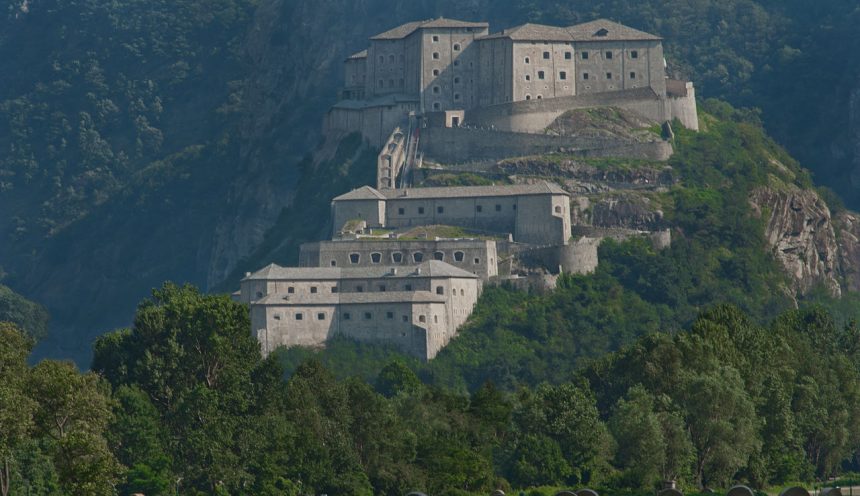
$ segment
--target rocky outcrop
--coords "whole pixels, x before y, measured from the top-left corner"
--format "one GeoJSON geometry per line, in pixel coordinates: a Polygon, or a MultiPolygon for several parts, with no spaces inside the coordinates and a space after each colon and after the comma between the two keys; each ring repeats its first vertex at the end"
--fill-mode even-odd
{"type": "Polygon", "coordinates": [[[840,267],[844,288],[853,291],[860,291],[860,215],[853,212],[843,211],[836,215],[834,220],[837,233],[837,241],[839,248],[839,255],[840,267]]]}
{"type": "Polygon", "coordinates": [[[761,216],[766,216],[765,237],[774,256],[791,278],[792,288],[796,294],[803,295],[820,286],[835,296],[841,295],[842,290],[840,266],[841,253],[828,205],[813,191],[800,189],[792,186],[783,186],[779,188],[769,187],[759,188],[752,193],[750,201],[754,211],[761,216]]]}
{"type": "Polygon", "coordinates": [[[640,163],[635,160],[619,161],[617,165],[607,164],[597,164],[591,161],[568,157],[547,155],[549,156],[524,157],[502,160],[488,171],[496,175],[515,176],[533,176],[552,179],[566,184],[568,191],[582,193],[597,193],[618,188],[635,189],[649,189],[668,186],[675,182],[672,168],[668,165],[655,163],[640,163]]]}

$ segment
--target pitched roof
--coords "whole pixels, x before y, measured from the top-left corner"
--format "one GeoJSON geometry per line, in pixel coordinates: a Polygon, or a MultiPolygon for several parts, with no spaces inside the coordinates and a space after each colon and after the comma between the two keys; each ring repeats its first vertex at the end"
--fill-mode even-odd
{"type": "Polygon", "coordinates": [[[449,277],[474,279],[479,277],[471,272],[463,270],[441,261],[432,260],[413,266],[395,266],[347,267],[283,267],[276,264],[271,264],[260,270],[244,278],[243,280],[286,280],[303,281],[326,280],[404,278],[439,277],[449,277]]]}
{"type": "Polygon", "coordinates": [[[490,25],[485,22],[473,22],[450,19],[440,18],[421,21],[415,21],[406,23],[384,32],[371,37],[370,40],[392,40],[405,38],[417,30],[428,28],[486,28],[490,25]]]}
{"type": "Polygon", "coordinates": [[[555,183],[544,181],[539,183],[514,185],[435,187],[403,189],[384,190],[384,194],[387,199],[396,199],[400,200],[409,199],[450,198],[485,197],[516,196],[553,194],[570,195],[563,189],[555,183]]]}
{"type": "Polygon", "coordinates": [[[515,41],[572,41],[571,35],[565,28],[561,27],[527,23],[479,38],[480,39],[488,39],[509,38],[515,41]]]}
{"type": "Polygon", "coordinates": [[[504,38],[508,38],[514,41],[614,41],[649,40],[658,40],[662,38],[604,19],[567,27],[560,27],[529,23],[521,25],[479,38],[481,40],[504,38]]]}
{"type": "Polygon", "coordinates": [[[338,196],[333,199],[333,201],[358,200],[384,200],[386,197],[377,190],[369,186],[363,186],[346,193],[338,196]]]}
{"type": "Polygon", "coordinates": [[[663,38],[605,19],[600,19],[568,27],[567,29],[571,36],[573,41],[658,41],[663,38]]]}
{"type": "Polygon", "coordinates": [[[368,52],[367,48],[363,50],[355,53],[346,58],[348,59],[346,60],[367,58],[368,52]]]}

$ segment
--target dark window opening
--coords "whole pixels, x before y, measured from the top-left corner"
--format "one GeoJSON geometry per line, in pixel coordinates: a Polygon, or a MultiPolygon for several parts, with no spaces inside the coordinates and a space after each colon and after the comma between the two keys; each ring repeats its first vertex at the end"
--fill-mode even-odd
{"type": "Polygon", "coordinates": [[[482,212],[482,205],[477,205],[476,207],[476,211],[479,213],[482,212]]]}
{"type": "Polygon", "coordinates": [[[398,215],[405,215],[405,208],[398,208],[398,215]]]}
{"type": "Polygon", "coordinates": [[[394,313],[392,312],[387,312],[386,314],[386,318],[390,320],[392,320],[394,317],[394,313]]]}
{"type": "Polygon", "coordinates": [[[543,54],[543,59],[550,59],[550,52],[548,51],[544,51],[543,54]]]}
{"type": "Polygon", "coordinates": [[[325,320],[326,316],[326,314],[324,313],[318,313],[317,317],[319,321],[320,320],[325,320]]]}
{"type": "Polygon", "coordinates": [[[295,316],[295,320],[299,321],[303,320],[303,314],[301,313],[296,313],[295,316]]]}
{"type": "Polygon", "coordinates": [[[638,57],[638,51],[634,50],[630,53],[632,59],[637,59],[638,57]]]}
{"type": "Polygon", "coordinates": [[[565,71],[560,71],[559,75],[559,79],[561,80],[565,80],[567,79],[567,75],[565,71]]]}
{"type": "Polygon", "coordinates": [[[502,206],[500,204],[496,204],[495,207],[495,211],[500,212],[502,210],[502,206]]]}
{"type": "Polygon", "coordinates": [[[443,295],[444,293],[444,287],[442,286],[437,286],[436,289],[436,294],[439,295],[443,295]]]}
{"type": "Polygon", "coordinates": [[[403,254],[399,252],[396,252],[392,254],[392,259],[394,263],[402,263],[403,258],[403,254]]]}
{"type": "Polygon", "coordinates": [[[462,262],[464,259],[465,254],[461,251],[457,251],[454,253],[454,257],[455,261],[460,262],[462,262]]]}
{"type": "Polygon", "coordinates": [[[352,253],[349,255],[350,261],[350,263],[354,264],[358,264],[360,261],[360,254],[356,253],[352,253]]]}
{"type": "Polygon", "coordinates": [[[372,318],[372,313],[370,312],[365,312],[364,315],[364,319],[367,320],[371,320],[372,318]]]}
{"type": "Polygon", "coordinates": [[[584,60],[588,60],[589,58],[589,52],[583,51],[585,52],[581,52],[581,59],[584,60]]]}
{"type": "Polygon", "coordinates": [[[423,262],[423,253],[419,252],[415,252],[414,254],[413,252],[413,258],[414,262],[419,263],[423,262]]]}
{"type": "Polygon", "coordinates": [[[585,72],[584,74],[583,72],[583,78],[584,80],[588,80],[589,78],[589,73],[585,72]]]}
{"type": "Polygon", "coordinates": [[[612,74],[611,72],[607,72],[606,74],[606,78],[607,80],[611,80],[612,78],[612,74]]]}
{"type": "Polygon", "coordinates": [[[572,58],[572,52],[566,51],[564,57],[566,60],[571,60],[572,58]]]}
{"type": "Polygon", "coordinates": [[[608,61],[609,60],[613,59],[613,53],[614,52],[609,51],[605,52],[605,57],[608,61]]]}
{"type": "Polygon", "coordinates": [[[375,264],[377,264],[381,262],[381,253],[376,252],[371,254],[371,262],[375,264]]]}
{"type": "Polygon", "coordinates": [[[435,251],[433,257],[434,255],[434,259],[438,261],[443,261],[444,259],[444,252],[439,251],[435,251]]]}
{"type": "Polygon", "coordinates": [[[343,315],[343,319],[346,320],[350,320],[351,318],[351,317],[350,313],[344,313],[343,315]]]}
{"type": "Polygon", "coordinates": [[[545,72],[543,71],[538,71],[538,79],[543,80],[545,79],[545,72]]]}
{"type": "Polygon", "coordinates": [[[636,79],[636,73],[634,72],[630,72],[630,79],[636,79]]]}
{"type": "Polygon", "coordinates": [[[295,292],[295,287],[288,287],[288,293],[290,294],[294,294],[295,292]]]}
{"type": "Polygon", "coordinates": [[[418,213],[420,214],[424,214],[425,210],[424,207],[419,207],[418,209],[418,213]]]}
{"type": "Polygon", "coordinates": [[[440,214],[444,213],[444,207],[442,206],[438,206],[437,209],[437,213],[440,214]]]}
{"type": "Polygon", "coordinates": [[[318,292],[318,288],[316,286],[312,286],[310,289],[310,293],[315,294],[318,292]]]}

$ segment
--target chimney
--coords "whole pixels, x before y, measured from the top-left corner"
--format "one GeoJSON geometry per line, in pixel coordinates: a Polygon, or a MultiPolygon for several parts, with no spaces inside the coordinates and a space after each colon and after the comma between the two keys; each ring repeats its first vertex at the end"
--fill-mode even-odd
{"type": "Polygon", "coordinates": [[[390,270],[390,274],[392,275],[396,275],[397,273],[397,269],[396,267],[392,267],[390,270]]]}
{"type": "Polygon", "coordinates": [[[416,274],[420,275],[421,273],[421,267],[419,266],[420,267],[416,267],[415,272],[416,274]]]}

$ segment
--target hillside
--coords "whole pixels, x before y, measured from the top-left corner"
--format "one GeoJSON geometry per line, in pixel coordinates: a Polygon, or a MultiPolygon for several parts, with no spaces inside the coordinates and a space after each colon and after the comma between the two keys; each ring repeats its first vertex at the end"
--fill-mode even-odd
{"type": "MultiPolygon", "coordinates": [[[[857,65],[843,64],[839,54],[856,52],[856,6],[832,0],[807,8],[806,3],[741,0],[726,2],[485,2],[423,2],[239,0],[156,2],[125,0],[107,3],[15,0],[0,16],[0,237],[0,264],[8,274],[3,282],[24,295],[47,306],[53,316],[54,336],[39,352],[85,359],[92,338],[109,328],[127,323],[136,302],[165,279],[191,281],[205,288],[228,289],[241,271],[275,252],[292,253],[297,239],[288,238],[290,219],[302,219],[302,178],[303,158],[317,148],[322,111],[333,101],[340,78],[340,60],[374,33],[409,19],[437,16],[485,18],[499,28],[528,20],[563,25],[603,16],[664,35],[672,71],[695,79],[700,95],[762,108],[764,125],[825,184],[830,184],[854,207],[857,130],[857,65]]],[[[327,186],[315,192],[325,199],[344,189],[327,186]]],[[[327,176],[312,184],[329,185],[327,176]]]]}

